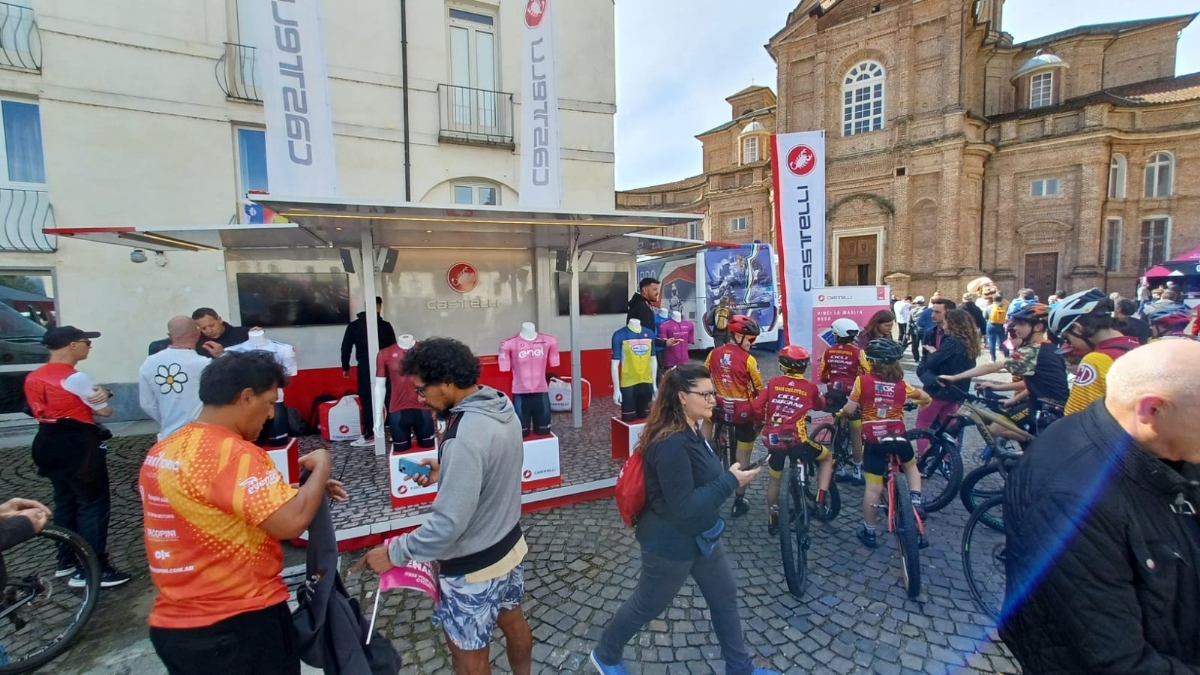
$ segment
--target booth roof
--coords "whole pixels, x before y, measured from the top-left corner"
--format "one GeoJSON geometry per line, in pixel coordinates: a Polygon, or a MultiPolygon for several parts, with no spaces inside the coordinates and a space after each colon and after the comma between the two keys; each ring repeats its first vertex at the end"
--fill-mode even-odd
{"type": "Polygon", "coordinates": [[[254,195],[254,202],[277,214],[275,219],[287,221],[262,224],[97,228],[48,228],[45,233],[160,251],[197,250],[248,250],[358,248],[363,240],[363,229],[369,229],[374,247],[407,249],[502,249],[525,250],[539,248],[566,250],[577,236],[581,250],[633,254],[637,252],[637,239],[623,236],[654,228],[688,223],[704,218],[698,214],[658,213],[637,211],[592,213],[553,209],[529,209],[492,206],[454,206],[404,202],[368,202],[345,199],[307,199],[254,195]]]}

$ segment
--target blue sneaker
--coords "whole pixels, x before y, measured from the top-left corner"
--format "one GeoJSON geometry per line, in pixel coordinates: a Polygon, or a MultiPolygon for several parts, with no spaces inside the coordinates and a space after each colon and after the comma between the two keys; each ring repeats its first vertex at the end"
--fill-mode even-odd
{"type": "Polygon", "coordinates": [[[783,675],[777,671],[772,670],[760,667],[756,667],[752,673],[752,675],[783,675]]]}
{"type": "Polygon", "coordinates": [[[598,658],[594,650],[590,654],[590,661],[594,668],[602,675],[629,675],[622,664],[612,665],[607,665],[602,663],[598,658]]]}

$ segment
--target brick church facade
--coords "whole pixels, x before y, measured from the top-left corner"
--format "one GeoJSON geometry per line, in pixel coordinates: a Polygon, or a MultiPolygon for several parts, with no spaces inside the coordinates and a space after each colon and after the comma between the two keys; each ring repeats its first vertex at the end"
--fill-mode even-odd
{"type": "Polygon", "coordinates": [[[1044,299],[1056,289],[1079,290],[1095,286],[1130,294],[1143,269],[1200,245],[1200,74],[1174,76],[1178,35],[1197,15],[1084,26],[1019,44],[1001,30],[1003,0],[805,0],[766,46],[778,67],[778,99],[753,89],[731,97],[734,122],[703,134],[705,174],[670,185],[618,193],[618,207],[706,212],[710,240],[773,239],[770,169],[759,140],[757,164],[744,161],[755,121],[767,131],[827,131],[827,271],[831,285],[890,284],[897,293],[960,293],[967,280],[987,273],[1009,294],[1028,285],[1044,299]],[[754,105],[736,105],[734,99],[754,93],[754,105]],[[676,204],[663,201],[669,193],[687,196],[676,204]]]}

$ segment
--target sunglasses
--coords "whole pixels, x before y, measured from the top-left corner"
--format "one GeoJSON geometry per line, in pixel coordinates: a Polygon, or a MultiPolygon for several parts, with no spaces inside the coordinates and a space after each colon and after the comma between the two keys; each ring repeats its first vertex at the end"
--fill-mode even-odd
{"type": "Polygon", "coordinates": [[[89,339],[83,339],[79,340],[73,341],[73,343],[82,343],[89,347],[93,346],[92,345],[92,341],[89,339]]]}

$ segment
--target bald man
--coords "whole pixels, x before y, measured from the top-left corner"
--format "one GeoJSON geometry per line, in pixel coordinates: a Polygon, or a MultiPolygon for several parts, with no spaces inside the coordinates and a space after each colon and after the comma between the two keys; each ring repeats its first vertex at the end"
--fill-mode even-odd
{"type": "Polygon", "coordinates": [[[199,394],[200,374],[213,359],[196,353],[196,346],[202,336],[193,319],[187,316],[175,316],[168,322],[167,331],[170,344],[167,348],[148,357],[139,369],[139,401],[143,410],[160,425],[159,441],[165,438],[196,418],[201,408],[199,394]]]}
{"type": "Polygon", "coordinates": [[[1200,502],[1200,440],[1196,420],[1200,410],[1200,342],[1179,338],[1162,340],[1133,350],[1114,363],[1108,374],[1108,396],[1074,415],[1055,422],[1039,436],[1008,477],[1004,507],[1007,616],[999,633],[1028,673],[1200,673],[1200,523],[1196,515],[1200,502]]]}

